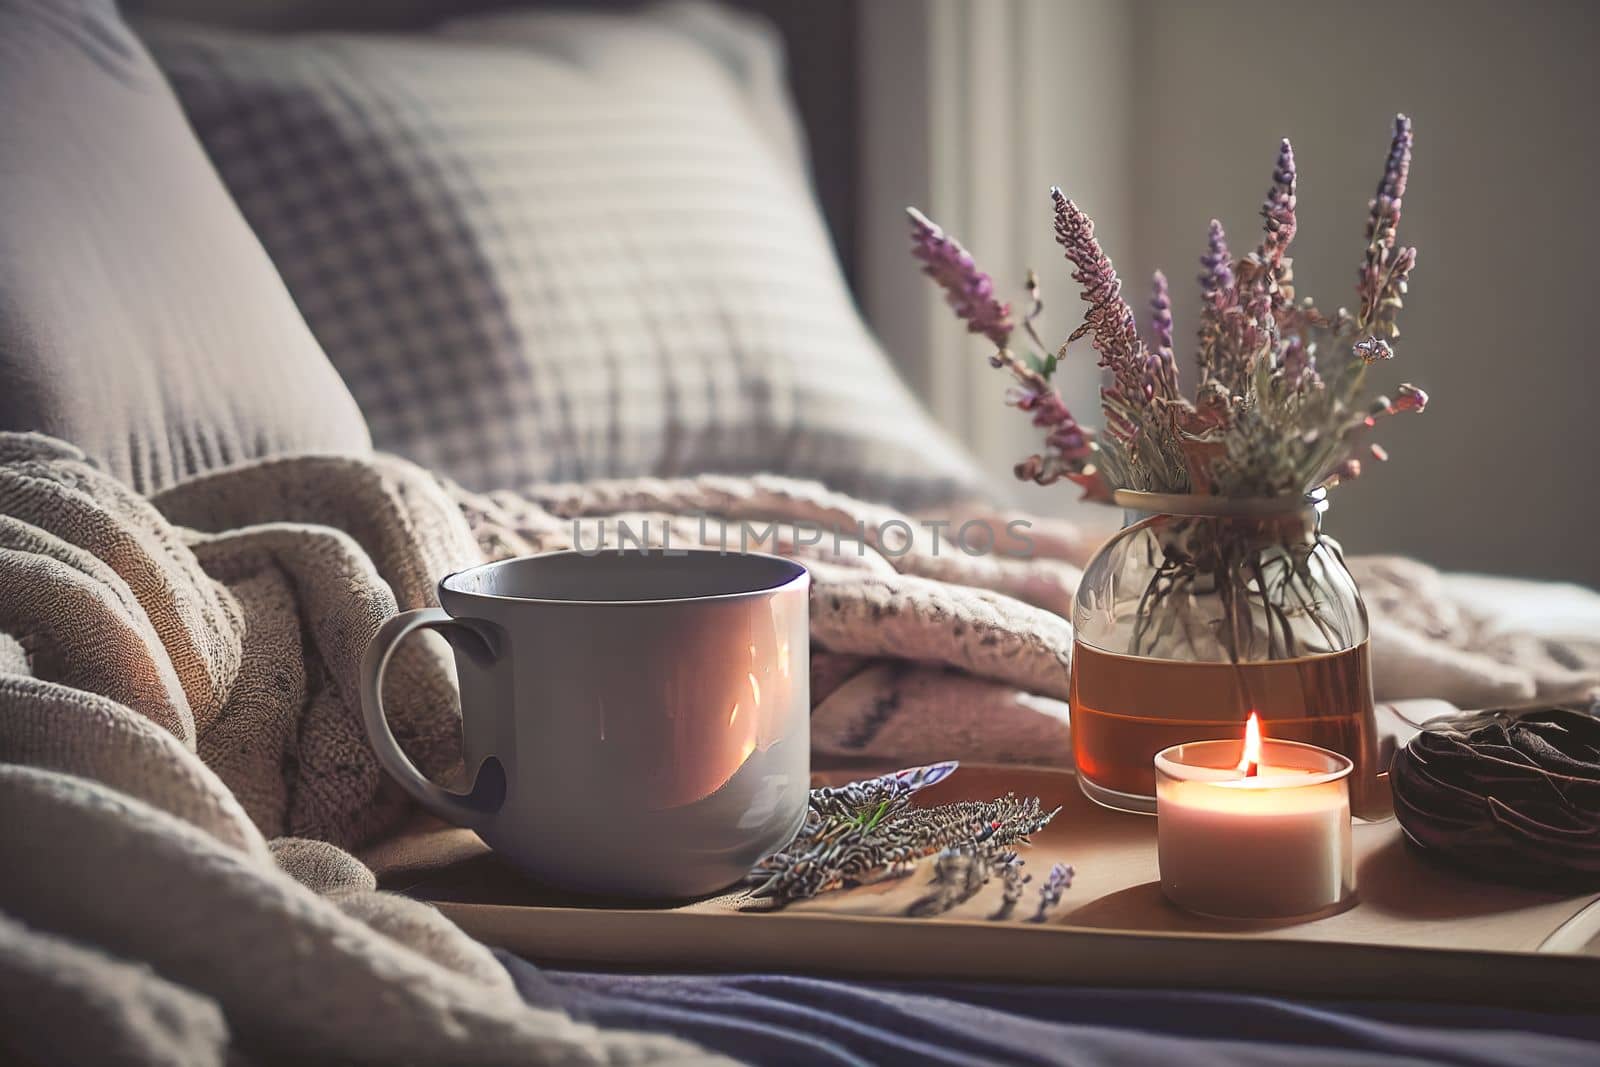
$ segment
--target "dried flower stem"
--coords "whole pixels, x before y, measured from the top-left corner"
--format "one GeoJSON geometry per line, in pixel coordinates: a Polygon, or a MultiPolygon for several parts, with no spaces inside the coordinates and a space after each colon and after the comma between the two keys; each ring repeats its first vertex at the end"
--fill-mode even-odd
{"type": "Polygon", "coordinates": [[[1155,343],[1155,355],[1158,365],[1157,369],[1149,373],[1159,374],[1161,384],[1158,392],[1165,396],[1174,398],[1179,395],[1179,383],[1174,346],[1174,333],[1171,301],[1167,278],[1160,270],[1153,273],[1150,306],[1152,333],[1155,343]]]}
{"type": "Polygon", "coordinates": [[[1360,470],[1348,448],[1362,428],[1350,429],[1369,365],[1392,357],[1397,317],[1416,258],[1415,248],[1399,247],[1397,234],[1412,152],[1411,120],[1397,115],[1384,172],[1369,210],[1357,310],[1327,318],[1308,300],[1296,302],[1289,251],[1297,229],[1297,161],[1290,141],[1281,140],[1262,209],[1263,233],[1258,247],[1236,260],[1219,221],[1212,219],[1199,280],[1203,296],[1198,331],[1199,386],[1193,403],[1180,395],[1174,348],[1171,298],[1164,275],[1154,276],[1150,300],[1151,345],[1141,340],[1133,311],[1123,298],[1120,279],[1085,213],[1058,189],[1051,189],[1055,237],[1068,259],[1088,310],[1066,343],[1088,336],[1110,378],[1101,391],[1106,434],[1098,439],[1071,416],[1048,381],[1067,344],[1050,353],[1035,325],[1043,308],[1031,271],[1023,333],[1040,353],[1014,353],[1007,347],[1015,333],[1009,307],[994,299],[992,282],[958,243],[913,211],[913,251],[967,325],[995,342],[994,366],[1009,370],[1019,384],[1007,397],[1045,433],[1047,448],[1016,465],[1017,477],[1047,484],[1066,477],[1095,497],[1109,500],[1114,489],[1252,497],[1300,494],[1360,470]]]}
{"type": "Polygon", "coordinates": [[[978,268],[970,255],[960,245],[914,208],[907,208],[913,227],[913,255],[924,264],[924,272],[944,290],[947,301],[959,317],[968,323],[969,331],[983,335],[999,348],[1006,346],[1013,328],[1010,305],[995,299],[993,279],[978,268]]]}
{"type": "Polygon", "coordinates": [[[1044,812],[1036,798],[1024,800],[1010,794],[991,802],[963,802],[923,808],[910,804],[915,792],[953,772],[955,764],[938,764],[839,787],[813,790],[806,822],[792,843],[753,868],[748,878],[750,897],[777,907],[835,888],[898,876],[925,857],[951,848],[981,864],[984,881],[1006,852],[1046,826],[1059,810],[1044,812]]]}
{"type": "Polygon", "coordinates": [[[1368,243],[1362,268],[1359,273],[1357,291],[1360,298],[1358,329],[1388,339],[1398,336],[1394,321],[1416,253],[1414,248],[1396,248],[1398,227],[1410,168],[1413,140],[1411,122],[1405,115],[1395,118],[1394,131],[1384,173],[1370,202],[1366,234],[1368,243]]]}
{"type": "Polygon", "coordinates": [[[1207,250],[1201,258],[1202,272],[1198,279],[1202,293],[1202,307],[1199,334],[1198,363],[1202,384],[1219,379],[1219,349],[1224,333],[1224,318],[1237,303],[1238,297],[1231,256],[1222,224],[1213,218],[1209,225],[1207,250]]]}
{"type": "Polygon", "coordinates": [[[1103,391],[1109,428],[1114,437],[1130,442],[1138,434],[1138,409],[1154,395],[1154,385],[1146,373],[1146,348],[1139,338],[1133,312],[1121,295],[1121,282],[1094,235],[1093,222],[1055,187],[1050,192],[1055,206],[1055,238],[1075,267],[1072,277],[1082,286],[1082,299],[1091,305],[1082,325],[1068,338],[1068,343],[1088,334],[1100,357],[1100,365],[1112,371],[1113,386],[1103,391]]]}

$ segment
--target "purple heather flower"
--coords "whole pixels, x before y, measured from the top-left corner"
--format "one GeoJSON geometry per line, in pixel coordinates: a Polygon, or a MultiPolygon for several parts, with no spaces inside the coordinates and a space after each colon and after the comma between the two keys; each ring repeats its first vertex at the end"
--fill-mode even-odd
{"type": "Polygon", "coordinates": [[[1052,188],[1051,193],[1055,208],[1055,237],[1075,267],[1073,277],[1082,287],[1081,298],[1091,305],[1085,321],[1104,365],[1114,367],[1129,363],[1142,345],[1134,328],[1132,311],[1120,296],[1121,283],[1112,264],[1093,235],[1093,222],[1057,188],[1052,188]]]}
{"type": "Polygon", "coordinates": [[[1242,264],[1238,282],[1247,319],[1242,337],[1247,346],[1253,346],[1270,327],[1266,326],[1267,319],[1289,309],[1293,299],[1290,265],[1286,253],[1296,231],[1296,175],[1294,155],[1290,142],[1285,138],[1281,143],[1273,173],[1273,179],[1262,208],[1265,233],[1259,248],[1242,264]]]}
{"type": "Polygon", "coordinates": [[[1034,385],[1020,385],[1007,390],[1007,402],[1024,412],[1032,414],[1032,425],[1047,430],[1046,441],[1061,457],[1070,460],[1079,460],[1090,455],[1089,436],[1071,414],[1058,391],[1034,385]]]}
{"type": "Polygon", "coordinates": [[[1202,271],[1198,278],[1202,293],[1202,301],[1197,359],[1202,383],[1227,374],[1229,369],[1219,366],[1219,356],[1224,354],[1221,347],[1225,316],[1238,300],[1233,263],[1222,225],[1216,218],[1209,223],[1207,249],[1200,259],[1202,271]]]}
{"type": "MultiPolygon", "coordinates": [[[[1092,221],[1057,188],[1052,187],[1051,194],[1055,207],[1056,238],[1075,268],[1073,277],[1082,287],[1081,298],[1091,305],[1083,325],[1072,336],[1091,333],[1093,345],[1100,355],[1100,365],[1110,369],[1123,397],[1147,396],[1147,349],[1139,337],[1134,314],[1120,294],[1121,283],[1110,261],[1094,238],[1092,221]]],[[[1127,437],[1119,423],[1114,421],[1111,425],[1114,433],[1127,437]]]]}
{"type": "Polygon", "coordinates": [[[1369,259],[1373,252],[1383,252],[1393,247],[1402,209],[1402,203],[1408,180],[1413,141],[1411,122],[1405,115],[1397,115],[1391,145],[1384,172],[1373,198],[1369,202],[1369,217],[1366,231],[1369,242],[1369,259]]]}
{"type": "Polygon", "coordinates": [[[1262,258],[1271,265],[1281,260],[1296,231],[1296,172],[1294,155],[1290,141],[1286,138],[1282,140],[1274,171],[1272,183],[1262,208],[1266,233],[1262,246],[1262,258]]]}
{"type": "Polygon", "coordinates": [[[1162,271],[1158,270],[1153,274],[1150,306],[1152,330],[1158,350],[1172,351],[1173,346],[1173,321],[1171,311],[1172,307],[1167,278],[1162,271]]]}
{"type": "Polygon", "coordinates": [[[1402,201],[1407,184],[1413,144],[1412,124],[1409,118],[1403,114],[1396,116],[1392,141],[1384,172],[1373,199],[1369,204],[1370,212],[1368,232],[1369,240],[1382,234],[1387,236],[1386,244],[1392,245],[1394,230],[1400,220],[1402,201]]]}
{"type": "Polygon", "coordinates": [[[1198,279],[1206,302],[1220,308],[1231,302],[1235,281],[1232,269],[1232,259],[1222,224],[1216,219],[1211,219],[1209,227],[1207,252],[1201,256],[1202,272],[1198,279]]]}
{"type": "Polygon", "coordinates": [[[1392,317],[1405,290],[1406,277],[1415,261],[1415,249],[1394,250],[1412,154],[1413,136],[1410,118],[1397,114],[1391,145],[1384,172],[1370,205],[1366,230],[1368,245],[1363,264],[1358,274],[1357,292],[1361,300],[1361,323],[1374,322],[1392,335],[1392,317]]]}
{"type": "Polygon", "coordinates": [[[1159,372],[1164,394],[1170,397],[1177,397],[1180,391],[1174,348],[1174,336],[1170,294],[1166,275],[1158,269],[1153,275],[1150,302],[1151,324],[1156,347],[1155,354],[1159,359],[1159,372]]]}
{"type": "Polygon", "coordinates": [[[1011,306],[995,299],[993,278],[978,268],[970,254],[915,208],[907,208],[912,225],[912,255],[924,264],[924,272],[944,290],[948,303],[960,318],[967,322],[969,331],[984,335],[998,348],[1005,348],[1014,327],[1011,317],[1011,306]]]}

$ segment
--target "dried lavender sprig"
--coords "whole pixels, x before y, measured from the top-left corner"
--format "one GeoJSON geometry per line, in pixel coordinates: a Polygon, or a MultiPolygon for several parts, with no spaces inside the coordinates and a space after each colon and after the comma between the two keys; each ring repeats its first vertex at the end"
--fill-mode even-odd
{"type": "Polygon", "coordinates": [[[1223,318],[1227,311],[1238,302],[1231,255],[1223,227],[1219,220],[1213,219],[1209,223],[1207,249],[1200,259],[1202,271],[1198,278],[1202,294],[1202,306],[1199,331],[1198,364],[1202,383],[1219,378],[1218,347],[1223,335],[1223,318]]]}
{"type": "Polygon", "coordinates": [[[1286,137],[1281,143],[1273,174],[1272,182],[1262,208],[1265,231],[1261,251],[1262,259],[1272,265],[1281,261],[1293,239],[1297,228],[1296,209],[1297,172],[1291,143],[1286,137]]]}
{"type": "MultiPolygon", "coordinates": [[[[1066,406],[1060,394],[1039,371],[1025,363],[1008,349],[1001,349],[989,358],[992,365],[1009,371],[1019,384],[1006,392],[1006,402],[1032,416],[1033,425],[1046,431],[1046,442],[1051,469],[1059,477],[1078,471],[1092,452],[1093,432],[1081,426],[1066,406]]],[[[1044,465],[1046,456],[1036,457],[1044,465]]]]}
{"type": "MultiPolygon", "coordinates": [[[[1108,441],[1102,446],[1099,465],[1107,472],[1066,472],[1065,477],[1083,480],[1087,493],[1100,494],[1108,477],[1121,485],[1181,492],[1187,487],[1171,424],[1163,406],[1155,403],[1162,376],[1155,374],[1150,351],[1139,336],[1133,312],[1121,295],[1121,283],[1110,261],[1093,236],[1093,222],[1057,188],[1052,188],[1056,238],[1075,268],[1073,275],[1082,288],[1081,298],[1091,305],[1082,325],[1069,336],[1067,344],[1089,333],[1100,356],[1100,365],[1111,370],[1113,380],[1100,391],[1108,441]]],[[[1018,476],[1051,474],[1050,456],[1032,457],[1017,466],[1018,476]]]]}
{"type": "MultiPolygon", "coordinates": [[[[1297,181],[1292,145],[1282,142],[1262,212],[1267,230],[1259,248],[1238,261],[1231,259],[1220,223],[1213,222],[1201,280],[1205,295],[1200,333],[1201,385],[1194,403],[1164,396],[1163,340],[1169,331],[1170,303],[1153,294],[1154,331],[1150,345],[1119,344],[1119,336],[1137,336],[1110,261],[1094,240],[1092,225],[1056,191],[1057,240],[1066,248],[1091,309],[1075,338],[1091,332],[1114,379],[1101,391],[1109,435],[1097,444],[1086,429],[1064,420],[1048,389],[1031,388],[1025,374],[1008,397],[1045,428],[1048,449],[1017,464],[1017,476],[1046,483],[1065,478],[1078,482],[1099,499],[1110,499],[1112,487],[1252,496],[1306,491],[1320,472],[1333,472],[1349,455],[1338,455],[1342,430],[1355,409],[1368,362],[1392,357],[1396,317],[1417,253],[1396,245],[1397,225],[1409,170],[1411,144],[1410,121],[1400,115],[1367,227],[1370,257],[1377,269],[1363,269],[1362,286],[1369,297],[1354,314],[1342,309],[1330,320],[1309,303],[1294,304],[1287,250],[1294,231],[1297,181]],[[1066,427],[1052,444],[1049,437],[1058,426],[1066,427]],[[1330,350],[1348,358],[1329,360],[1330,350]]],[[[1040,343],[1031,321],[1040,309],[1036,285],[1030,282],[1029,337],[1040,343]]],[[[1010,360],[1011,365],[1049,372],[1050,363],[1010,360]]],[[[1415,398],[1402,396],[1391,404],[1395,411],[1414,410],[1415,398]]]]}
{"type": "Polygon", "coordinates": [[[1071,886],[1075,871],[1072,866],[1056,862],[1052,867],[1046,879],[1040,886],[1040,900],[1036,911],[1029,921],[1040,923],[1045,921],[1049,912],[1058,906],[1066,890],[1071,886]]]}
{"type": "Polygon", "coordinates": [[[993,367],[1007,370],[1018,382],[1017,386],[1007,391],[1006,402],[1031,415],[1033,424],[1047,431],[1047,440],[1053,451],[1070,461],[1080,460],[1088,454],[1089,442],[1093,440],[1093,432],[1079,424],[1066,405],[1058,390],[1051,386],[1042,373],[1025,362],[1008,349],[1000,348],[988,359],[993,367]]]}
{"type": "Polygon", "coordinates": [[[1049,823],[1060,810],[1044,813],[1037,798],[1023,800],[1011,794],[991,802],[967,801],[927,808],[910,808],[908,792],[896,793],[877,818],[833,820],[819,829],[810,818],[800,838],[786,849],[755,866],[748,878],[752,898],[769,900],[776,905],[807,898],[834,887],[861,882],[872,876],[892,876],[921,858],[953,845],[970,843],[999,848],[1020,843],[1049,823]]]}
{"type": "Polygon", "coordinates": [[[820,811],[823,807],[840,803],[860,805],[915,792],[941,782],[959,769],[959,761],[949,760],[927,765],[903,769],[874,778],[837,787],[820,787],[811,791],[810,801],[813,811],[820,811]]]}
{"type": "MultiPolygon", "coordinates": [[[[990,359],[992,366],[1009,370],[1020,386],[1008,392],[1007,401],[1031,415],[1034,425],[1046,431],[1047,454],[1034,457],[1040,482],[1078,473],[1090,452],[1094,433],[1079,424],[1044,374],[1005,347],[1013,330],[1009,305],[1000,306],[992,297],[992,280],[978,269],[963,248],[915,208],[907,208],[913,227],[913,255],[925,264],[924,271],[944,288],[950,301],[973,332],[984,333],[997,347],[990,359]],[[973,306],[966,298],[973,293],[982,293],[989,302],[973,306]]],[[[1031,306],[1023,322],[1028,334],[1042,347],[1032,322],[1043,309],[1036,276],[1030,270],[1027,288],[1031,306]]]]}
{"type": "Polygon", "coordinates": [[[1071,414],[1057,390],[1051,389],[1043,393],[1030,386],[1019,386],[1007,391],[1007,402],[1021,411],[1031,413],[1033,425],[1046,431],[1046,442],[1055,454],[1069,460],[1081,460],[1090,454],[1090,435],[1071,414]]]}
{"type": "Polygon", "coordinates": [[[1158,270],[1153,273],[1150,303],[1151,326],[1164,394],[1175,399],[1179,394],[1178,374],[1174,350],[1174,333],[1171,298],[1167,279],[1163,271],[1158,270]]]}
{"type": "Polygon", "coordinates": [[[1236,296],[1231,253],[1228,246],[1224,229],[1219,220],[1213,219],[1209,221],[1207,249],[1201,258],[1202,272],[1198,278],[1204,301],[1214,307],[1221,308],[1233,303],[1236,296]]]}
{"type": "Polygon", "coordinates": [[[1100,365],[1113,371],[1113,385],[1101,393],[1107,407],[1108,427],[1114,436],[1130,442],[1138,431],[1138,413],[1151,395],[1146,373],[1146,347],[1138,335],[1134,314],[1121,295],[1121,281],[1095,237],[1093,222],[1055,186],[1050,191],[1055,210],[1055,237],[1076,269],[1072,276],[1082,286],[1081,298],[1091,306],[1082,325],[1069,338],[1069,342],[1088,333],[1100,357],[1100,365]],[[1109,418],[1114,412],[1123,416],[1119,419],[1109,418]]]}
{"type": "Polygon", "coordinates": [[[1026,885],[1032,881],[1032,876],[1024,872],[1025,862],[1019,858],[1015,858],[999,867],[997,872],[1002,881],[1002,900],[996,911],[989,916],[990,921],[1002,921],[1009,918],[1023,897],[1026,885]]]}
{"type": "Polygon", "coordinates": [[[1153,273],[1150,302],[1151,328],[1157,350],[1171,351],[1174,345],[1172,310],[1168,281],[1163,271],[1158,270],[1153,273]]]}
{"type": "Polygon", "coordinates": [[[987,848],[980,844],[966,844],[944,848],[934,860],[930,891],[907,906],[906,914],[913,917],[931,917],[943,914],[976,895],[987,883],[998,868],[1016,860],[1016,852],[987,848]]]}
{"type": "Polygon", "coordinates": [[[924,264],[924,272],[944,290],[948,303],[960,318],[967,322],[969,331],[984,335],[998,348],[1006,347],[1014,327],[1010,305],[994,298],[995,287],[992,278],[978,267],[970,254],[957,242],[915,208],[907,207],[912,229],[912,255],[924,264]]]}
{"type": "Polygon", "coordinates": [[[1358,328],[1394,336],[1389,331],[1415,257],[1415,249],[1396,250],[1397,231],[1409,174],[1413,143],[1412,125],[1408,116],[1396,115],[1389,154],[1375,194],[1369,204],[1369,215],[1366,227],[1367,247],[1357,286],[1360,308],[1357,322],[1358,328]],[[1387,314],[1379,314],[1386,307],[1387,314]]]}
{"type": "Polygon", "coordinates": [[[1392,249],[1401,215],[1403,197],[1406,191],[1413,146],[1413,134],[1411,120],[1402,113],[1395,118],[1391,144],[1384,171],[1373,198],[1369,203],[1369,217],[1366,231],[1369,244],[1392,249]]]}
{"type": "Polygon", "coordinates": [[[1231,391],[1245,393],[1259,363],[1263,361],[1281,378],[1284,321],[1293,318],[1292,265],[1286,254],[1296,228],[1296,167],[1291,143],[1285,138],[1280,144],[1269,189],[1263,203],[1264,235],[1259,247],[1236,264],[1237,309],[1225,309],[1217,319],[1210,362],[1216,375],[1231,391]]]}
{"type": "Polygon", "coordinates": [[[1249,273],[1248,284],[1240,285],[1249,292],[1244,302],[1249,321],[1247,335],[1243,339],[1246,349],[1254,349],[1262,335],[1277,328],[1276,315],[1293,304],[1292,269],[1286,254],[1296,230],[1296,166],[1291,142],[1285,138],[1281,142],[1270,186],[1261,211],[1264,221],[1264,236],[1259,248],[1242,266],[1249,273]]]}
{"type": "Polygon", "coordinates": [[[901,819],[912,814],[900,803],[872,825],[845,824],[834,827],[802,851],[792,848],[753,869],[750,881],[761,883],[749,894],[755,898],[769,898],[779,904],[812,896],[825,890],[862,881],[872,872],[891,874],[953,842],[978,839],[990,824],[969,811],[926,809],[939,814],[928,820],[901,819]]]}
{"type": "Polygon", "coordinates": [[[836,787],[819,787],[809,792],[807,817],[800,831],[784,851],[758,864],[757,871],[767,865],[774,869],[793,854],[803,852],[821,837],[835,836],[845,826],[862,825],[870,829],[872,824],[905,806],[912,794],[942,781],[959,769],[959,761],[950,760],[928,765],[904,769],[877,777],[836,787]]]}

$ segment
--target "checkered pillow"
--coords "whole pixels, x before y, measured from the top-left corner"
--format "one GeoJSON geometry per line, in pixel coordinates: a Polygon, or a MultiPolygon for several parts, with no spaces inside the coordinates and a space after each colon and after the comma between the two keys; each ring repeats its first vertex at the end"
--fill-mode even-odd
{"type": "Polygon", "coordinates": [[[527,12],[456,28],[451,36],[245,35],[154,23],[143,28],[211,156],[366,415],[375,441],[478,489],[604,476],[771,471],[816,478],[842,490],[914,506],[971,493],[980,480],[965,455],[924,415],[857,316],[796,157],[801,148],[752,97],[748,78],[780,76],[769,40],[716,9],[687,4],[630,16],[527,12]]]}

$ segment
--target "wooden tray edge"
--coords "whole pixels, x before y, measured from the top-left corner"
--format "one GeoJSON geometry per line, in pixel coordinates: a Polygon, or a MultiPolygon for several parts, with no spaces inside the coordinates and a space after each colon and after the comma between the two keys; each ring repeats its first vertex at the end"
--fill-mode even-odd
{"type": "Polygon", "coordinates": [[[1278,939],[1241,939],[1213,933],[1154,933],[950,920],[933,923],[905,918],[809,914],[773,914],[729,938],[729,914],[616,910],[602,911],[439,902],[436,906],[470,935],[541,963],[678,973],[692,971],[772,971],[870,979],[964,981],[1205,990],[1344,999],[1377,998],[1561,1010],[1600,1009],[1600,958],[1552,953],[1505,952],[1278,939]]]}

